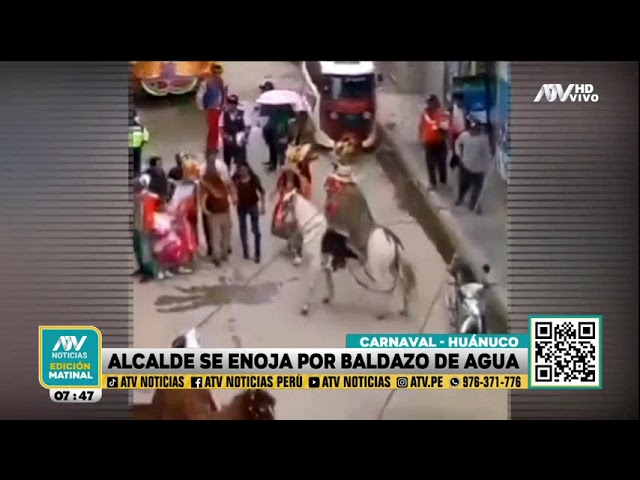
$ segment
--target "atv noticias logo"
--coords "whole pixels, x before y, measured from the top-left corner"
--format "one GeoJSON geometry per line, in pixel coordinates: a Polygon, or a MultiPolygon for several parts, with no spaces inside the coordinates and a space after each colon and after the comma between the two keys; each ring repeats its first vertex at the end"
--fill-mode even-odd
{"type": "Polygon", "coordinates": [[[587,103],[595,103],[599,101],[599,95],[594,92],[594,88],[592,84],[570,84],[565,87],[560,84],[544,84],[542,86],[534,99],[534,103],[538,103],[542,101],[543,97],[550,103],[558,101],[562,103],[569,102],[574,103],[578,102],[587,103]]]}

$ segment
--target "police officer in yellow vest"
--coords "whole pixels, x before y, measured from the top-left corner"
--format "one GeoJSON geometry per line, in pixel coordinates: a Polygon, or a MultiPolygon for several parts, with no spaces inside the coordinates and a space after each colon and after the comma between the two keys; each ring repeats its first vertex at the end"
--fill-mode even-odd
{"type": "Polygon", "coordinates": [[[130,117],[129,128],[129,140],[130,156],[132,163],[133,176],[137,177],[141,174],[142,158],[142,148],[149,140],[149,132],[145,127],[141,125],[138,115],[135,113],[130,117]]]}

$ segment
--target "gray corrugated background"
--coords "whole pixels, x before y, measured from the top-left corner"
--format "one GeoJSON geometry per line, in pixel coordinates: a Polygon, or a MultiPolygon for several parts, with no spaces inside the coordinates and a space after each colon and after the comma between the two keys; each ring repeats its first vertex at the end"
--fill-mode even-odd
{"type": "Polygon", "coordinates": [[[638,71],[636,63],[569,63],[513,62],[511,70],[511,159],[508,195],[509,223],[508,248],[511,332],[516,333],[527,331],[527,317],[531,314],[603,314],[603,390],[566,392],[515,391],[511,393],[511,419],[638,419],[638,71]],[[544,83],[576,84],[591,83],[600,98],[599,103],[532,103],[544,83]]]}
{"type": "Polygon", "coordinates": [[[127,62],[22,63],[0,63],[0,313],[0,383],[4,386],[0,401],[0,419],[97,418],[128,418],[128,392],[105,392],[101,402],[93,405],[55,405],[38,382],[38,325],[94,325],[103,332],[104,347],[127,347],[132,336],[131,243],[129,229],[131,205],[128,183],[127,125],[129,97],[129,66],[127,62]]]}

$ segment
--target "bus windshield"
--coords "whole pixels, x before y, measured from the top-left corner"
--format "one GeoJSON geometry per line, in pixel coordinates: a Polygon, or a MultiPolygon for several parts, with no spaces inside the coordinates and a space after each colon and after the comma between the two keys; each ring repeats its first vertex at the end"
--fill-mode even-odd
{"type": "Polygon", "coordinates": [[[366,99],[372,96],[372,94],[374,87],[374,79],[373,75],[357,75],[352,76],[330,76],[330,87],[331,99],[335,100],[340,99],[366,99]]]}

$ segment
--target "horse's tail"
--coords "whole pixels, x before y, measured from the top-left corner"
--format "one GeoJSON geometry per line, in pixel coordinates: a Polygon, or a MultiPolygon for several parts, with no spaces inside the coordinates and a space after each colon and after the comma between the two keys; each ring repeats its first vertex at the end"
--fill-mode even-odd
{"type": "Polygon", "coordinates": [[[413,266],[406,258],[403,254],[405,248],[399,237],[390,229],[386,227],[382,227],[387,237],[387,239],[394,243],[396,250],[396,254],[394,262],[394,266],[401,278],[405,286],[407,293],[412,293],[417,284],[417,280],[413,266]]]}
{"type": "Polygon", "coordinates": [[[403,255],[399,255],[399,273],[405,285],[407,293],[413,292],[417,285],[417,280],[415,272],[413,266],[403,255]]]}

